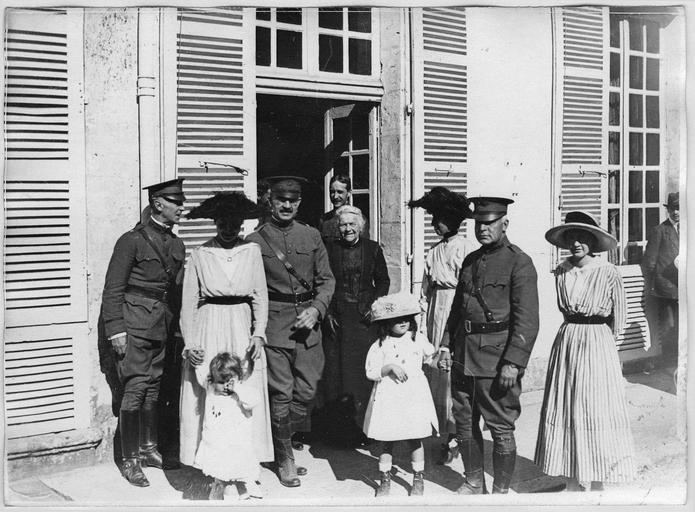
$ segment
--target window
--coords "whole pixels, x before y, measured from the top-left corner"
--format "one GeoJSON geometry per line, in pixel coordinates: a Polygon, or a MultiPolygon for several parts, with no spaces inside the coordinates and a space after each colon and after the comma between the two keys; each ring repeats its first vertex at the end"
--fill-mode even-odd
{"type": "Polygon", "coordinates": [[[303,42],[304,14],[302,9],[294,8],[257,8],[256,13],[256,65],[295,69],[303,69],[304,65],[303,52],[303,42]]]}
{"type": "Polygon", "coordinates": [[[657,22],[633,17],[621,17],[612,13],[610,17],[610,70],[608,128],[608,229],[618,240],[618,248],[610,257],[613,262],[619,264],[640,264],[647,237],[651,229],[659,223],[662,182],[661,153],[662,140],[659,36],[660,28],[657,22]]]}

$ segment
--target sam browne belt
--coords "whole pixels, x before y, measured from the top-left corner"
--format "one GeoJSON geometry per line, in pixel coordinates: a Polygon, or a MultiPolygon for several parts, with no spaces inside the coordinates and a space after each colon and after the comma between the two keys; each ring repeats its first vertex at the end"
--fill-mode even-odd
{"type": "Polygon", "coordinates": [[[463,323],[463,329],[468,334],[491,333],[507,330],[509,326],[509,321],[477,322],[472,322],[466,319],[463,323]]]}
{"type": "Polygon", "coordinates": [[[312,300],[317,294],[315,290],[313,290],[308,292],[296,294],[287,294],[272,292],[268,292],[268,296],[269,300],[279,302],[291,303],[298,304],[312,300]]]}
{"type": "Polygon", "coordinates": [[[169,290],[165,289],[161,290],[133,285],[126,285],[125,293],[133,294],[163,302],[167,302],[169,297],[169,290]]]}

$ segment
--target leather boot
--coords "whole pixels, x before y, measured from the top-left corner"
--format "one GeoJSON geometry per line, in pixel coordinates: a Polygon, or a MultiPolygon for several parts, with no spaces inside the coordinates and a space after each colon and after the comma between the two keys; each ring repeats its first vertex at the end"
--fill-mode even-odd
{"type": "Polygon", "coordinates": [[[139,455],[139,411],[120,411],[119,418],[119,425],[121,440],[122,466],[121,471],[124,477],[134,486],[145,487],[150,485],[142,470],[139,455]]]}
{"type": "Polygon", "coordinates": [[[484,475],[482,447],[480,443],[474,439],[458,440],[459,449],[462,459],[464,467],[464,481],[457,490],[458,494],[470,495],[479,494],[487,494],[487,490],[485,486],[484,475]]]}
{"type": "Polygon", "coordinates": [[[389,470],[385,472],[380,472],[380,484],[376,491],[375,497],[381,497],[388,496],[390,492],[391,474],[389,470]]]}
{"type": "Polygon", "coordinates": [[[156,407],[144,407],[140,409],[140,439],[139,452],[142,466],[163,469],[163,459],[161,454],[158,449],[157,442],[157,411],[156,407]]]}
{"type": "Polygon", "coordinates": [[[493,451],[493,467],[494,471],[493,494],[504,494],[508,493],[511,480],[515,466],[516,456],[516,451],[505,453],[500,453],[496,451],[493,451]]]}
{"type": "Polygon", "coordinates": [[[422,496],[424,493],[424,471],[416,471],[413,478],[413,482],[410,494],[412,496],[422,496]]]}
{"type": "Polygon", "coordinates": [[[271,422],[271,427],[278,477],[282,485],[288,487],[297,487],[301,485],[295,464],[291,440],[291,431],[289,415],[279,418],[273,418],[271,422]]]}

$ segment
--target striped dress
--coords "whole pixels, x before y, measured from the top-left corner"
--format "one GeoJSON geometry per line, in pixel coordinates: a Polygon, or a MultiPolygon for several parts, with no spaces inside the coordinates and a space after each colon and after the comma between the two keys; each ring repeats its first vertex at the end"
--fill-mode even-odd
{"type": "Polygon", "coordinates": [[[583,267],[576,267],[566,260],[555,270],[558,305],[564,315],[573,315],[614,317],[612,324],[580,324],[564,322],[558,332],[551,350],[535,455],[535,461],[548,475],[563,475],[584,482],[595,481],[617,483],[634,479],[634,450],[627,409],[623,379],[615,342],[616,336],[624,327],[626,313],[625,298],[621,278],[615,266],[605,261],[594,259],[583,267]]]}

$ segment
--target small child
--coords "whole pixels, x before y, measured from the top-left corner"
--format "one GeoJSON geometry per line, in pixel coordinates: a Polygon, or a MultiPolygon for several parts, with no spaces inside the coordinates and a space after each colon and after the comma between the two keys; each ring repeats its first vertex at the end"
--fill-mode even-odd
{"type": "Polygon", "coordinates": [[[210,491],[209,500],[224,500],[224,491],[229,482],[236,481],[240,499],[247,499],[251,497],[262,498],[260,483],[260,468],[253,444],[252,419],[252,409],[261,402],[262,398],[257,390],[244,382],[253,368],[243,364],[240,358],[227,352],[216,354],[209,364],[209,374],[205,377],[204,365],[200,365],[195,371],[200,385],[206,387],[205,406],[201,441],[195,457],[195,466],[201,469],[203,473],[215,479],[210,491]]]}
{"type": "Polygon", "coordinates": [[[411,454],[412,467],[414,474],[410,496],[424,495],[424,451],[422,440],[437,432],[438,421],[429,386],[422,367],[434,354],[434,348],[422,334],[417,334],[416,318],[421,312],[419,301],[413,295],[406,293],[397,293],[378,298],[373,304],[371,310],[371,319],[378,327],[378,338],[369,349],[365,365],[367,378],[375,381],[365,416],[364,431],[368,437],[383,442],[383,449],[379,459],[380,485],[376,492],[376,497],[389,495],[393,445],[395,441],[407,441],[411,454]]]}

